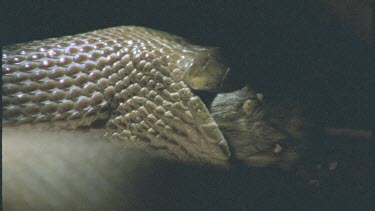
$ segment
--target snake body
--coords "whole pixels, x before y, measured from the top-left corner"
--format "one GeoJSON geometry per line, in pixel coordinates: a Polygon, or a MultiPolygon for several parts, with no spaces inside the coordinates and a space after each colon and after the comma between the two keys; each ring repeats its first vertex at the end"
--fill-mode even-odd
{"type": "Polygon", "coordinates": [[[6,127],[13,127],[21,125],[30,125],[34,128],[61,129],[76,129],[104,124],[100,132],[106,137],[157,152],[163,156],[171,159],[220,165],[227,165],[230,154],[227,143],[202,101],[191,90],[218,90],[228,69],[217,60],[217,54],[214,49],[193,45],[176,36],[163,32],[142,27],[120,26],[76,35],[35,41],[7,46],[3,48],[2,64],[3,87],[3,122],[6,127]]]}

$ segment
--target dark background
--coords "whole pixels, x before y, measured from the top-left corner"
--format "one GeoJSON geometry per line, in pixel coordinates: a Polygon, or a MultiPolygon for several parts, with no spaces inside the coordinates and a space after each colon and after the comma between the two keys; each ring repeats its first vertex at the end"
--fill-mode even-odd
{"type": "MultiPolygon", "coordinates": [[[[74,34],[109,27],[123,25],[137,25],[150,27],[182,36],[195,43],[202,45],[221,47],[225,61],[233,69],[224,90],[233,90],[248,84],[260,91],[264,92],[266,97],[291,97],[302,103],[319,124],[330,127],[372,129],[373,90],[373,81],[372,50],[369,39],[353,31],[351,25],[341,21],[330,9],[324,1],[219,1],[215,2],[209,1],[68,1],[45,0],[41,1],[14,1],[8,0],[2,2],[2,45],[74,34]]],[[[150,192],[151,200],[145,202],[145,206],[151,209],[156,208],[187,209],[246,210],[251,208],[266,209],[357,209],[369,209],[371,203],[369,190],[348,190],[344,188],[334,187],[334,183],[324,190],[308,190],[296,184],[294,176],[273,170],[258,170],[240,169],[230,173],[213,170],[198,169],[186,167],[174,167],[178,169],[160,176],[165,179],[154,181],[147,188],[159,185],[165,187],[161,193],[158,188],[150,192]],[[185,177],[186,182],[175,177],[185,177]]],[[[164,170],[169,171],[170,166],[164,170]]]]}

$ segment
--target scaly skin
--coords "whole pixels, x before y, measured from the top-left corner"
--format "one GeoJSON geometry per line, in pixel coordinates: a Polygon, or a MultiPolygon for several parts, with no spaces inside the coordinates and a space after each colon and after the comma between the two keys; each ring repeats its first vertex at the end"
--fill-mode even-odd
{"type": "Polygon", "coordinates": [[[202,90],[215,90],[219,89],[228,69],[218,61],[215,50],[190,44],[179,37],[158,31],[141,27],[122,26],[75,35],[36,41],[3,47],[2,65],[3,87],[3,122],[6,127],[14,127],[27,124],[34,128],[75,129],[103,124],[101,132],[107,137],[157,152],[166,158],[203,164],[227,165],[230,154],[226,141],[200,98],[192,93],[191,89],[202,90]]]}

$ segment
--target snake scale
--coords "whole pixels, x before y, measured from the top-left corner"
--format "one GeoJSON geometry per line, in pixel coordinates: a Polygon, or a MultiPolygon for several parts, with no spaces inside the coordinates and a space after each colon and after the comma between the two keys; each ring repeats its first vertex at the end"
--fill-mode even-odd
{"type": "Polygon", "coordinates": [[[211,113],[195,91],[219,91],[229,69],[221,63],[216,49],[194,45],[177,36],[148,28],[132,26],[121,26],[74,35],[6,46],[3,49],[2,64],[3,87],[3,123],[5,127],[15,127],[26,125],[36,129],[75,129],[88,128],[105,137],[150,151],[168,159],[220,166],[227,166],[233,158],[254,166],[291,164],[297,157],[302,138],[298,114],[293,111],[287,112],[290,116],[286,117],[282,109],[270,112],[269,106],[264,103],[263,97],[247,88],[231,93],[218,95],[211,106],[211,113]]]}

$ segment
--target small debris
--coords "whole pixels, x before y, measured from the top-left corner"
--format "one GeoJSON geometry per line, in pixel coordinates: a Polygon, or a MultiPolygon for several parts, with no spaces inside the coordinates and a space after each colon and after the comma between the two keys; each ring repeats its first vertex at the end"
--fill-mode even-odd
{"type": "Polygon", "coordinates": [[[316,169],[321,169],[322,168],[322,164],[317,164],[316,167],[316,169]]]}
{"type": "Polygon", "coordinates": [[[337,166],[338,166],[338,162],[334,160],[335,161],[331,161],[328,167],[329,170],[332,171],[336,170],[337,166]]]}
{"type": "Polygon", "coordinates": [[[263,94],[261,93],[257,93],[256,96],[259,101],[262,101],[264,98],[263,94]]]}
{"type": "Polygon", "coordinates": [[[316,187],[320,187],[320,181],[317,179],[311,179],[308,183],[308,184],[313,186],[316,187]]]}

